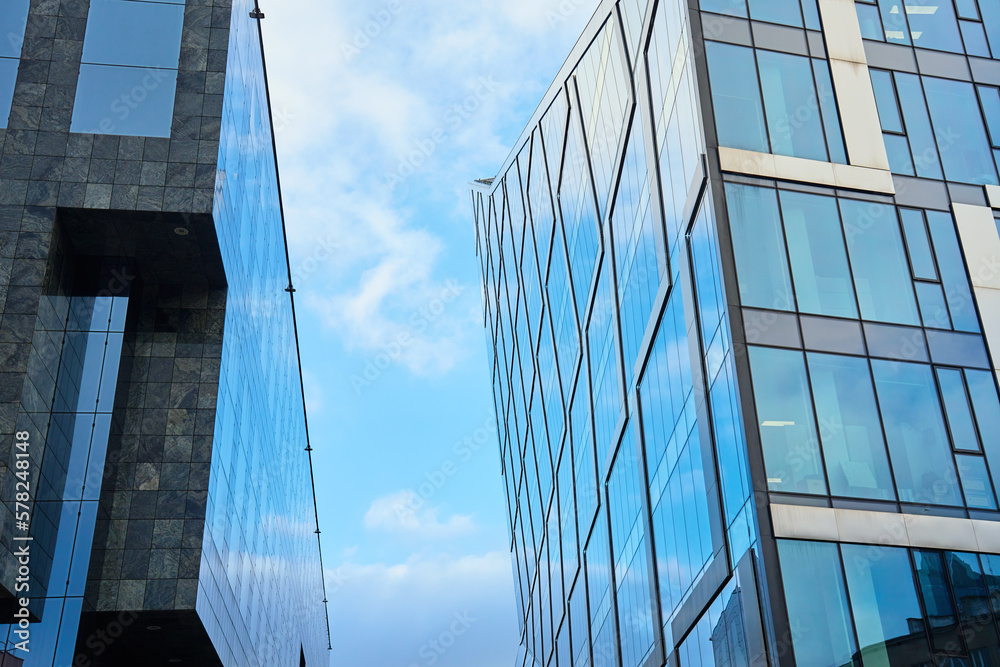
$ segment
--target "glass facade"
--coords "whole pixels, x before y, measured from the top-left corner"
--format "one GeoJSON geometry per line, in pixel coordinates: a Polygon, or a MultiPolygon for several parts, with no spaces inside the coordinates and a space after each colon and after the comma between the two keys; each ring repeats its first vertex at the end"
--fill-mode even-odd
{"type": "Polygon", "coordinates": [[[846,12],[838,0],[703,0],[699,3],[604,0],[497,177],[474,183],[472,193],[495,404],[498,418],[522,644],[517,665],[639,667],[1000,665],[993,592],[997,553],[1000,403],[993,349],[1000,337],[996,275],[1000,90],[995,54],[1000,18],[995,2],[857,2],[846,12]]]}
{"type": "MultiPolygon", "coordinates": [[[[326,664],[330,649],[325,588],[294,308],[260,27],[250,0],[193,3],[182,0],[93,0],[84,3],[6,0],[0,13],[0,114],[3,124],[0,224],[0,441],[7,443],[0,460],[0,666],[107,667],[180,664],[231,667],[326,664]]],[[[535,425],[533,447],[546,452],[545,428],[535,425]]],[[[545,576],[560,576],[554,564],[545,576]]]]}

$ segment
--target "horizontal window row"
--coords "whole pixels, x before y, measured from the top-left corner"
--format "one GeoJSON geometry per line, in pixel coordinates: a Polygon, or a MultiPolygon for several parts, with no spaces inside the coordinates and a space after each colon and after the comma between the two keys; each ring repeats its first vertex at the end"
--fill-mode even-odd
{"type": "Polygon", "coordinates": [[[1000,665],[1000,636],[997,629],[1000,610],[1000,556],[864,545],[778,540],[778,551],[788,616],[796,626],[810,630],[792,634],[792,645],[797,665],[879,667],[919,665],[1000,665]]]}
{"type": "Polygon", "coordinates": [[[998,183],[997,166],[1000,162],[1000,89],[990,86],[974,85],[968,82],[872,69],[871,76],[890,165],[893,173],[978,185],[998,183]]]}
{"type": "Polygon", "coordinates": [[[856,5],[863,38],[953,53],[965,53],[971,56],[990,58],[991,54],[1000,55],[1000,7],[992,0],[928,0],[908,0],[904,3],[897,0],[857,0],[856,5]]]}
{"type": "Polygon", "coordinates": [[[708,41],[706,47],[713,102],[719,145],[734,148],[815,160],[847,163],[846,152],[829,66],[825,61],[796,55],[708,41]]]}
{"type": "Polygon", "coordinates": [[[886,204],[729,183],[726,188],[740,293],[744,306],[892,323],[978,333],[979,325],[952,217],[944,212],[897,209],[886,204]]]}
{"type": "Polygon", "coordinates": [[[751,346],[749,350],[758,424],[770,491],[884,500],[996,510],[997,502],[990,470],[1000,455],[991,436],[1000,426],[1000,404],[992,372],[784,350],[751,346]]]}
{"type": "Polygon", "coordinates": [[[820,16],[816,0],[790,0],[700,0],[701,11],[716,13],[791,26],[817,30],[821,29],[820,16]]]}

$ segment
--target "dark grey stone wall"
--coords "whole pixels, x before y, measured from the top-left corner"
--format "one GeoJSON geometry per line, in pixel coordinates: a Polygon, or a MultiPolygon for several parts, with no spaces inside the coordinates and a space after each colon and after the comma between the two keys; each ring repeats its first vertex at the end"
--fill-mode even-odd
{"type": "Polygon", "coordinates": [[[21,429],[31,431],[35,471],[42,463],[60,342],[43,322],[54,314],[40,305],[70,288],[65,274],[72,258],[83,254],[126,259],[136,272],[123,362],[86,599],[94,611],[194,609],[203,530],[225,308],[225,284],[211,217],[216,174],[232,0],[187,0],[171,136],[167,139],[69,133],[90,0],[32,0],[8,128],[0,131],[0,459],[2,507],[0,511],[0,588],[13,591],[16,566],[13,556],[13,433],[21,429]],[[183,238],[172,233],[180,225],[192,231],[183,238]],[[112,215],[107,221],[93,215],[102,209],[112,215]]]}

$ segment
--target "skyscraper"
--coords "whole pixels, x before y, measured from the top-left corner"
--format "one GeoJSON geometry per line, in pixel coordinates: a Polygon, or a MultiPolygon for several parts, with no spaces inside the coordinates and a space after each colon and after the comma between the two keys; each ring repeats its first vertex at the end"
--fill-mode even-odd
{"type": "Polygon", "coordinates": [[[49,667],[196,665],[320,666],[328,660],[324,588],[291,286],[259,20],[264,16],[251,0],[4,0],[0,13],[0,323],[0,494],[0,666],[49,667]]]}
{"type": "Polygon", "coordinates": [[[510,529],[522,643],[518,666],[771,666],[1000,665],[1000,526],[995,481],[1000,473],[1000,239],[994,214],[1000,207],[1000,4],[993,0],[604,0],[496,177],[472,185],[510,529]]]}

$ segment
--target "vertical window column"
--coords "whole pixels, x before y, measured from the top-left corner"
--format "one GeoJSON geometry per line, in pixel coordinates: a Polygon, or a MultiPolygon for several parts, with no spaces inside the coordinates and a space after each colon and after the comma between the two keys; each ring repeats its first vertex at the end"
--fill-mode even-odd
{"type": "Polygon", "coordinates": [[[135,136],[170,137],[186,0],[165,0],[158,2],[143,0],[91,0],[71,128],[73,132],[135,136]]]}

